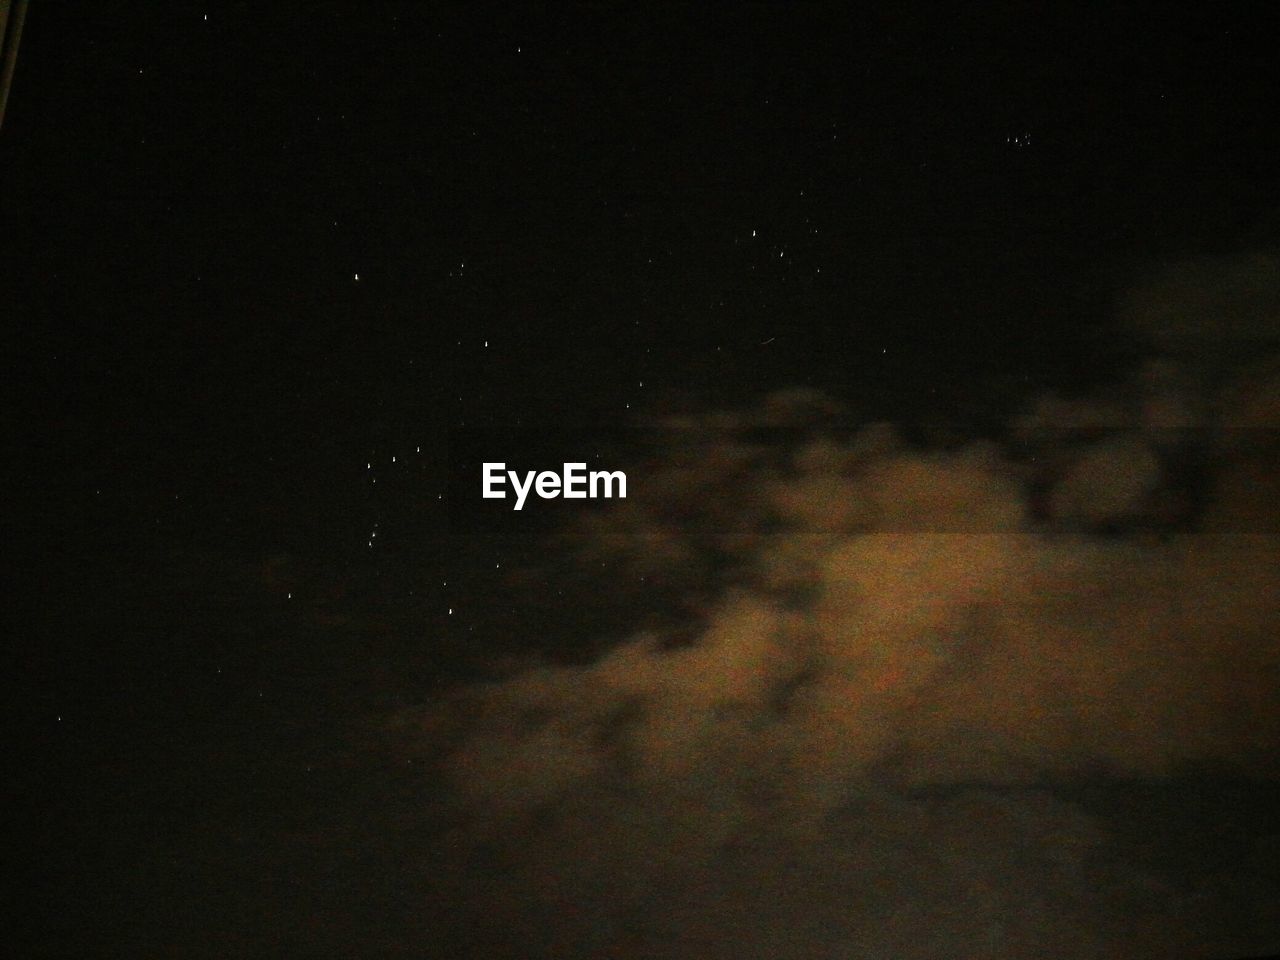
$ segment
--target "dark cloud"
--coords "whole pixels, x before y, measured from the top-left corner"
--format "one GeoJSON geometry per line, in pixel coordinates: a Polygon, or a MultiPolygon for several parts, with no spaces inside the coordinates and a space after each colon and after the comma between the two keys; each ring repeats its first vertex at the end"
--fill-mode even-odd
{"type": "Polygon", "coordinates": [[[753,409],[667,418],[631,501],[567,536],[583,565],[606,559],[618,593],[639,607],[657,585],[703,597],[692,643],[670,644],[660,632],[638,632],[589,663],[533,665],[397,717],[403,742],[432,752],[439,776],[441,902],[460,924],[489,924],[475,942],[494,955],[700,957],[1153,956],[1280,936],[1269,902],[1280,903],[1280,878],[1264,867],[1265,830],[1224,875],[1196,881],[1135,854],[1124,837],[1142,823],[1105,817],[1065,786],[1088,781],[1171,783],[1190,774],[1275,782],[1280,738],[1280,552],[1275,537],[1280,389],[1275,361],[1187,355],[1188,329],[1256,340],[1264,318],[1253,314],[1271,259],[1176,272],[1132,297],[1123,318],[1148,335],[1152,358],[1125,381],[1085,397],[1033,396],[1002,439],[929,450],[909,445],[886,423],[838,432],[839,405],[807,390],[773,394],[753,409]],[[1253,928],[1232,928],[1233,910],[1252,911],[1253,928]]]}

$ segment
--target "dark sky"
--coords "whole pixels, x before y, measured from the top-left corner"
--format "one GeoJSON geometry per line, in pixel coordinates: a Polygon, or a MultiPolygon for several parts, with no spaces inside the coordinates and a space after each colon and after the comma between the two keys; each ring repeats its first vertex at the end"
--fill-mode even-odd
{"type": "MultiPolygon", "coordinates": [[[[6,406],[5,481],[15,492],[4,522],[23,599],[9,610],[16,712],[66,806],[40,826],[56,864],[75,862],[51,826],[93,805],[78,785],[89,768],[109,784],[118,757],[132,790],[183,804],[205,768],[184,758],[200,737],[258,736],[257,758],[283,752],[280,730],[309,728],[325,691],[363,684],[389,698],[442,671],[472,637],[541,627],[500,589],[520,550],[443,538],[447,437],[472,428],[606,436],[638,412],[757,398],[780,386],[820,387],[871,419],[1005,423],[1018,390],[1107,379],[1137,351],[1106,323],[1116,295],[1153,262],[1280,244],[1276,42],[1257,6],[1104,4],[590,3],[564,5],[322,2],[92,3],[32,0],[0,141],[0,393],[6,406]],[[279,599],[293,589],[313,603],[304,621],[279,599]],[[309,637],[323,616],[348,632],[309,637]],[[191,764],[172,777],[157,757],[191,764]],[[93,718],[68,734],[63,715],[93,718]]],[[[134,795],[101,787],[123,809],[134,795]]]]}
{"type": "Polygon", "coordinates": [[[606,429],[673,397],[744,398],[778,385],[819,385],[882,417],[973,410],[1015,383],[1088,380],[1125,353],[1100,321],[1136,268],[1167,257],[1268,244],[1278,238],[1274,49],[1260,23],[1221,4],[1159,13],[1122,3],[1051,12],[1012,3],[972,6],[590,4],[542,8],[383,4],[36,4],[31,7],[0,149],[6,395],[18,444],[9,469],[36,492],[37,509],[16,512],[23,529],[99,530],[106,515],[132,529],[169,529],[178,544],[220,535],[297,543],[363,542],[374,515],[436,516],[419,498],[442,488],[442,438],[457,428],[606,429]],[[423,473],[371,497],[364,466],[380,452],[426,444],[423,473]]]}
{"type": "Polygon", "coordinates": [[[4,297],[21,321],[6,334],[26,387],[15,399],[24,419],[66,416],[83,431],[111,430],[110,411],[197,434],[240,414],[284,434],[332,433],[335,419],[492,423],[578,416],[594,421],[667,389],[736,390],[755,380],[846,384],[931,376],[941,392],[960,390],[973,363],[1022,368],[1098,362],[1080,336],[1136,258],[1275,236],[1273,54],[1256,23],[1217,5],[1159,15],[1123,3],[1052,13],[1015,4],[972,7],[791,5],[591,4],[542,9],[411,4],[34,4],[3,138],[4,297]]]}
{"type": "Polygon", "coordinates": [[[1272,49],[1254,21],[1217,5],[1159,15],[1122,3],[1053,13],[1009,3],[954,10],[915,4],[868,7],[585,4],[543,9],[409,4],[34,4],[0,149],[5,276],[14,408],[22,422],[148,447],[162,438],[198,463],[342,435],[362,446],[392,431],[614,417],[671,390],[743,394],[771,382],[816,383],[876,398],[922,378],[944,402],[1001,374],[1075,376],[1102,360],[1087,332],[1132,264],[1167,254],[1276,236],[1272,49]]]}
{"type": "MultiPolygon", "coordinates": [[[[30,17],[3,147],[9,296],[29,313],[37,358],[64,347],[59,364],[145,363],[166,351],[224,359],[261,338],[305,367],[347,350],[414,352],[434,369],[472,370],[474,344],[448,349],[449,335],[489,335],[496,349],[585,352],[589,369],[663,342],[695,352],[773,335],[801,368],[834,346],[851,350],[891,317],[918,340],[943,337],[971,347],[1015,322],[1024,337],[1038,288],[1059,277],[1078,282],[1104,258],[1275,229],[1271,49],[1254,23],[1215,6],[1154,17],[1122,3],[1053,14],[1014,4],[941,11],[914,3],[878,10],[737,4],[723,14],[700,6],[593,4],[525,13],[430,4],[130,5],[124,11],[81,4],[37,4],[30,17]]],[[[511,371],[501,368],[466,377],[481,395],[511,371]]]]}

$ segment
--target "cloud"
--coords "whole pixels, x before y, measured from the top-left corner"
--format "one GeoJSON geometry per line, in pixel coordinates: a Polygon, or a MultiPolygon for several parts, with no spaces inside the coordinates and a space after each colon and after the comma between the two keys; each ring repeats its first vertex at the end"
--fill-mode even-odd
{"type": "MultiPolygon", "coordinates": [[[[1254,360],[1230,372],[1189,371],[1179,356],[1156,353],[1128,379],[1087,397],[1032,396],[1003,439],[934,450],[912,449],[885,423],[839,432],[840,405],[808,390],[769,395],[755,408],[666,419],[626,504],[573,530],[563,542],[591,569],[606,557],[617,601],[643,609],[652,590],[688,597],[697,624],[683,643],[643,629],[589,663],[537,666],[463,689],[409,716],[403,731],[433,751],[444,834],[441,904],[498,925],[484,949],[528,956],[1024,956],[1053,947],[1068,956],[1157,955],[1168,939],[1223,924],[1232,899],[1134,854],[1125,837],[1134,822],[1105,818],[1072,795],[1068,785],[1093,780],[1170,783],[1190,775],[1280,780],[1280,551],[1275,529],[1280,366],[1254,360]]],[[[1208,310],[1207,277],[1238,276],[1220,265],[1198,271],[1166,299],[1208,310]]],[[[1259,856],[1239,867],[1260,907],[1280,886],[1259,856]]],[[[1151,348],[1185,342],[1184,323],[1165,310],[1151,348]]],[[[1259,330],[1256,319],[1223,328],[1259,330]]]]}
{"type": "Polygon", "coordinates": [[[1118,312],[1119,325],[1140,335],[1155,351],[1188,360],[1212,358],[1216,363],[1236,353],[1234,348],[1250,348],[1280,342],[1280,251],[1259,251],[1244,255],[1233,254],[1172,263],[1153,270],[1122,298],[1118,312]]]}

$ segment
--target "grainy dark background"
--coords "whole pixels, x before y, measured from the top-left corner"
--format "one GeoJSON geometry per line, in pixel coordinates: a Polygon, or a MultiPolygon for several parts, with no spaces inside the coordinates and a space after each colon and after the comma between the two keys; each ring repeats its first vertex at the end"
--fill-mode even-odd
{"type": "MultiPolygon", "coordinates": [[[[522,615],[502,587],[529,544],[446,536],[444,443],[451,429],[611,429],[639,411],[752,397],[780,384],[823,387],[872,417],[997,421],[1024,383],[1082,385],[1127,362],[1133,348],[1100,326],[1116,291],[1153,260],[1280,243],[1275,42],[1258,14],[1220,3],[1154,11],[1139,5],[760,4],[82,3],[32,2],[0,145],[0,291],[12,595],[5,657],[27,809],[17,827],[40,853],[19,866],[40,907],[23,916],[39,955],[284,955],[303,942],[311,902],[330,912],[386,882],[392,852],[314,864],[290,838],[314,808],[345,824],[397,790],[394,773],[332,763],[344,747],[333,718],[413,697],[503,651],[522,615]]],[[[351,915],[345,928],[354,943],[383,922],[351,915]]]]}

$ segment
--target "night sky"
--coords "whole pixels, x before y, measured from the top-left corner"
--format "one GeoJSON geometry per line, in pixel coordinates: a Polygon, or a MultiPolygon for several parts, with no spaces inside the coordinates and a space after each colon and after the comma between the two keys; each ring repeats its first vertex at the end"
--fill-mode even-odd
{"type": "Polygon", "coordinates": [[[17,728],[18,938],[30,956],[659,957],[1238,956],[1280,951],[1278,839],[1266,813],[1279,798],[1274,542],[1280,381],[1280,135],[1276,38],[1259,11],[1236,6],[827,4],[34,3],[28,12],[0,140],[0,300],[9,557],[5,713],[17,728]],[[629,472],[627,502],[541,504],[474,524],[480,450],[532,469],[601,456],[629,472]]]}

